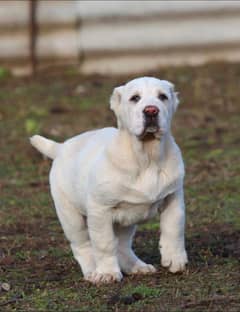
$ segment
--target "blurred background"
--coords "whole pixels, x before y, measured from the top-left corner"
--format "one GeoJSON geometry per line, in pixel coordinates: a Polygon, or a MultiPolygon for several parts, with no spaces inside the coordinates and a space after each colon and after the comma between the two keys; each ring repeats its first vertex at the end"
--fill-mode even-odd
{"type": "Polygon", "coordinates": [[[108,311],[144,311],[163,312],[183,311],[240,312],[239,270],[240,248],[240,164],[239,160],[240,138],[240,1],[102,1],[0,0],[0,310],[10,312],[108,311]],[[172,126],[174,136],[182,151],[186,169],[185,188],[185,198],[187,210],[186,245],[189,256],[189,267],[184,275],[172,275],[160,266],[160,256],[158,250],[159,218],[139,226],[134,242],[134,249],[143,260],[156,266],[158,274],[154,276],[125,277],[120,284],[96,288],[83,281],[79,267],[73,257],[57,218],[50,195],[48,178],[51,162],[40,155],[29,143],[29,137],[37,133],[60,142],[87,130],[117,125],[115,118],[109,107],[109,98],[114,87],[141,75],[150,75],[173,82],[179,94],[180,104],[172,126]]]}
{"type": "Polygon", "coordinates": [[[240,2],[234,1],[93,1],[67,0],[69,1],[35,0],[7,1],[1,0],[0,5],[0,63],[2,67],[10,68],[14,74],[19,75],[26,74],[49,65],[66,64],[77,64],[81,73],[91,73],[95,72],[113,74],[140,72],[153,69],[160,65],[201,64],[207,61],[218,60],[236,61],[240,59],[240,2]]]}

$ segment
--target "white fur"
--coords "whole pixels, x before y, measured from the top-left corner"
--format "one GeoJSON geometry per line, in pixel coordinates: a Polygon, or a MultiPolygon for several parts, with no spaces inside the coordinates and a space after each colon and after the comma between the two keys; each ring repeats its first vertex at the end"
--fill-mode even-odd
{"type": "Polygon", "coordinates": [[[73,251],[74,256],[79,263],[86,280],[96,283],[104,283],[121,280],[123,272],[127,274],[149,273],[156,272],[154,267],[141,261],[134,253],[131,246],[136,224],[156,215],[159,210],[161,214],[161,225],[160,249],[163,266],[167,266],[171,272],[183,271],[187,262],[187,257],[184,245],[184,234],[185,212],[183,190],[184,167],[180,151],[173,138],[170,129],[172,117],[178,105],[178,100],[171,83],[151,77],[143,77],[131,81],[125,85],[115,89],[111,98],[111,109],[115,112],[118,122],[118,128],[106,128],[81,134],[61,144],[46,140],[39,136],[34,136],[31,142],[35,147],[48,156],[54,158],[50,174],[50,180],[51,192],[59,219],[73,251]],[[149,139],[140,138],[144,128],[144,118],[143,109],[149,105],[156,105],[160,111],[158,119],[159,130],[149,139]],[[137,92],[141,97],[138,103],[131,103],[130,98],[137,92]],[[162,101],[158,98],[159,92],[168,95],[168,100],[162,101]]]}

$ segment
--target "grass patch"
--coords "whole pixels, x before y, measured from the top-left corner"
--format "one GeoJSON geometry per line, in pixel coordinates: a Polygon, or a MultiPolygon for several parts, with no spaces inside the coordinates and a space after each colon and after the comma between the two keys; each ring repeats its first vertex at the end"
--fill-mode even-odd
{"type": "MultiPolygon", "coordinates": [[[[30,146],[28,137],[37,132],[60,142],[85,130],[115,125],[116,121],[109,107],[109,97],[114,86],[119,85],[133,77],[116,78],[104,77],[82,77],[72,68],[64,69],[60,72],[43,73],[33,79],[25,78],[17,79],[1,73],[0,108],[0,192],[0,221],[0,283],[5,282],[11,286],[10,291],[0,291],[0,310],[32,312],[43,311],[174,311],[240,311],[239,264],[240,253],[239,246],[240,224],[239,202],[240,170],[239,156],[240,90],[238,85],[240,69],[240,64],[215,63],[197,67],[162,68],[160,77],[174,82],[180,94],[181,103],[173,124],[173,131],[176,139],[182,150],[186,166],[185,193],[187,215],[186,234],[186,244],[189,255],[189,267],[185,273],[174,275],[160,267],[160,256],[158,251],[159,229],[159,222],[157,218],[139,226],[134,243],[134,248],[138,256],[148,263],[152,263],[158,270],[155,275],[127,277],[120,283],[109,286],[95,287],[83,281],[81,272],[73,257],[57,218],[49,193],[48,176],[51,162],[45,159],[30,146]]],[[[148,73],[157,77],[159,73],[148,73]]]]}

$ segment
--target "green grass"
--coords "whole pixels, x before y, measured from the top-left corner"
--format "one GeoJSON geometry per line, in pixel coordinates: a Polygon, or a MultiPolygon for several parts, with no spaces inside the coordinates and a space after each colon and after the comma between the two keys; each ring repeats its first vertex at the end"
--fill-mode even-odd
{"type": "MultiPolygon", "coordinates": [[[[185,193],[187,214],[186,235],[186,244],[189,255],[189,265],[186,273],[173,275],[160,267],[160,258],[158,250],[159,228],[159,221],[157,217],[148,223],[140,225],[134,243],[134,249],[143,260],[153,264],[159,270],[156,274],[148,276],[125,277],[121,283],[108,286],[96,287],[83,281],[81,272],[73,257],[68,243],[59,224],[49,192],[48,177],[51,161],[42,158],[30,145],[27,138],[36,132],[59,141],[63,140],[88,129],[115,125],[115,119],[108,106],[109,98],[113,87],[131,78],[91,77],[80,77],[74,69],[67,68],[55,73],[43,73],[35,78],[13,78],[6,74],[1,74],[0,107],[0,193],[0,282],[7,282],[12,288],[8,291],[0,291],[0,311],[36,312],[41,311],[160,311],[223,311],[238,312],[240,308],[239,268],[240,202],[240,164],[239,159],[240,91],[239,86],[240,64],[217,63],[199,67],[161,68],[161,77],[173,81],[180,92],[181,103],[173,124],[173,131],[176,139],[182,150],[186,166],[185,193]]],[[[158,72],[146,74],[158,76],[158,72]]]]}

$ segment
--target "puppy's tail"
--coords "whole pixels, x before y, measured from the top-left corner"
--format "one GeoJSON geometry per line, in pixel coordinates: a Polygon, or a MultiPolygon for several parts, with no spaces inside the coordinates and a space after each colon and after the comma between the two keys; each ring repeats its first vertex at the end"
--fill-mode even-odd
{"type": "Polygon", "coordinates": [[[39,151],[43,154],[52,159],[55,159],[58,153],[61,144],[45,138],[39,135],[35,135],[30,138],[30,143],[39,151]]]}

